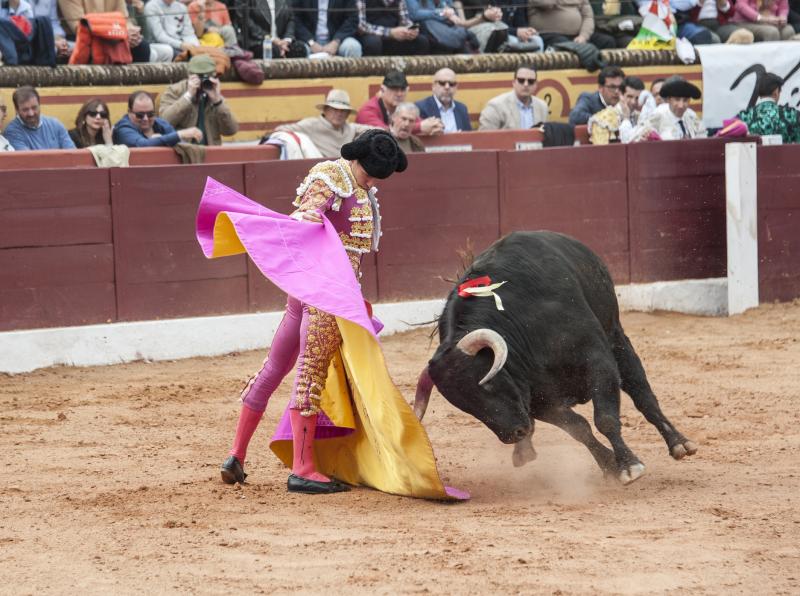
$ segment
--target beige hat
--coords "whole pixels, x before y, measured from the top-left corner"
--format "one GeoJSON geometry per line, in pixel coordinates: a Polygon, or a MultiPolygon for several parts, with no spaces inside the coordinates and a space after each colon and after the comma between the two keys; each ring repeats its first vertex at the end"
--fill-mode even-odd
{"type": "Polygon", "coordinates": [[[336,109],[353,111],[355,109],[351,106],[349,94],[345,90],[339,89],[331,89],[326,96],[325,102],[316,106],[317,109],[321,110],[326,106],[336,109]]]}
{"type": "Polygon", "coordinates": [[[750,31],[743,28],[734,30],[729,37],[726,42],[728,44],[750,44],[754,43],[754,34],[750,31]]]}

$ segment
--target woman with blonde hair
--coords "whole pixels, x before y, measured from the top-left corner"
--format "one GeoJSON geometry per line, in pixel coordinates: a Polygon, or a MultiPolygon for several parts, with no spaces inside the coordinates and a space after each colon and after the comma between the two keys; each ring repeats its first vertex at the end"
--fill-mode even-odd
{"type": "Polygon", "coordinates": [[[86,148],[93,145],[112,145],[112,128],[110,124],[110,114],[107,104],[99,98],[92,98],[85,103],[79,111],[75,121],[75,127],[67,132],[77,148],[86,148]]]}

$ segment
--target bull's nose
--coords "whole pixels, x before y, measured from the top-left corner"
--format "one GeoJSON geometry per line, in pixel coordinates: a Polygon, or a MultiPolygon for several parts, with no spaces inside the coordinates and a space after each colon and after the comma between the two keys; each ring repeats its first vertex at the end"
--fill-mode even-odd
{"type": "Polygon", "coordinates": [[[526,437],[529,432],[527,428],[519,427],[513,431],[513,435],[515,442],[520,441],[526,437]]]}

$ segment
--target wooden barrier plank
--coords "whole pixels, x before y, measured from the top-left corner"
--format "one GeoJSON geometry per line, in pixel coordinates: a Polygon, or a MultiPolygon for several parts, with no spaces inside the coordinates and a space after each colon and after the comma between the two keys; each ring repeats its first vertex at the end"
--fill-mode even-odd
{"type": "Polygon", "coordinates": [[[585,243],[602,257],[608,266],[615,283],[630,283],[628,223],[628,213],[626,148],[622,144],[602,147],[555,148],[545,151],[500,153],[500,222],[502,235],[517,230],[533,230],[546,229],[567,234],[585,243]]]}
{"type": "Polygon", "coordinates": [[[0,250],[0,330],[98,323],[112,321],[116,318],[116,306],[114,296],[114,281],[113,248],[110,243],[72,246],[19,248],[0,250]]]}
{"type": "Polygon", "coordinates": [[[800,296],[800,268],[797,263],[800,252],[800,171],[797,166],[800,161],[800,145],[760,146],[757,151],[758,177],[758,232],[759,272],[759,299],[763,302],[792,300],[800,296]]]}
{"type": "Polygon", "coordinates": [[[195,238],[195,216],[206,178],[210,176],[241,192],[243,185],[243,164],[189,165],[114,169],[111,174],[117,287],[118,315],[120,320],[136,320],[199,315],[247,312],[247,272],[244,255],[212,260],[205,259],[195,238]]]}
{"type": "Polygon", "coordinates": [[[459,267],[460,260],[458,252],[472,245],[477,254],[497,239],[499,226],[497,206],[497,152],[474,152],[468,153],[420,154],[410,155],[408,172],[395,175],[380,184],[378,195],[381,207],[383,232],[377,257],[378,281],[378,294],[380,301],[445,297],[453,285],[442,278],[453,278],[459,267]]]}
{"type": "Polygon", "coordinates": [[[719,139],[639,143],[628,146],[628,158],[630,213],[631,281],[636,283],[682,279],[724,277],[726,273],[725,192],[724,169],[724,141],[719,139]]]}

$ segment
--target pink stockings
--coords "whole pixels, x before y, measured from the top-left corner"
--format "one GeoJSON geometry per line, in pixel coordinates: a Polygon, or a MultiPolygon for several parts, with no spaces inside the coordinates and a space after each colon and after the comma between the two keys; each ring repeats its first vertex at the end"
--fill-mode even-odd
{"type": "Polygon", "coordinates": [[[315,470],[313,458],[313,446],[320,392],[324,386],[330,361],[341,340],[334,317],[302,303],[289,295],[285,314],[274,337],[270,351],[260,371],[251,378],[241,395],[242,406],[233,445],[229,454],[244,462],[248,445],[265,411],[269,398],[292,368],[299,356],[290,413],[294,447],[293,473],[298,476],[324,482],[329,480],[315,470]]]}

